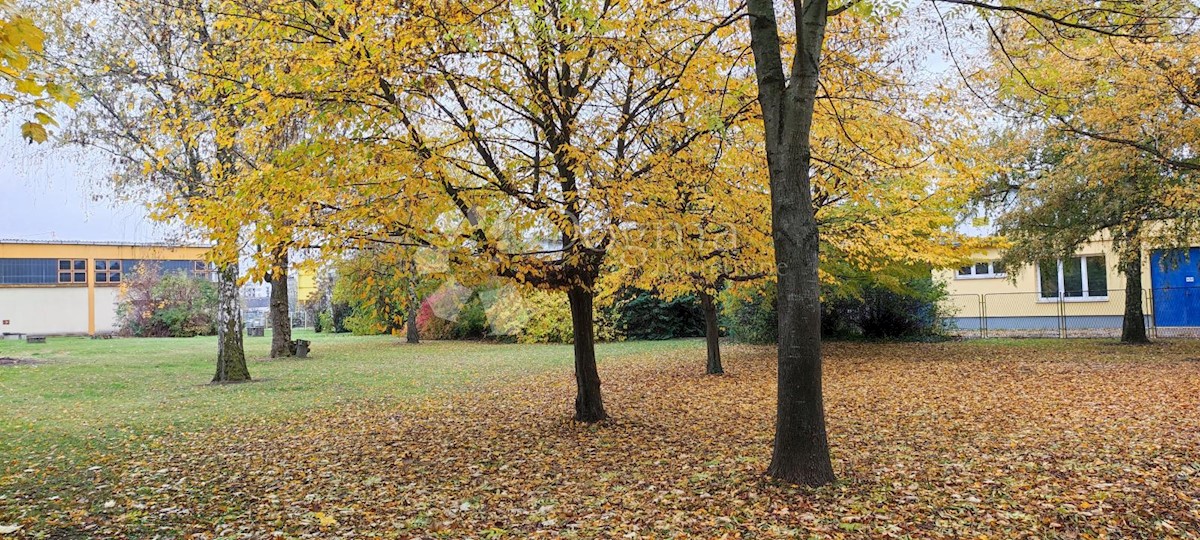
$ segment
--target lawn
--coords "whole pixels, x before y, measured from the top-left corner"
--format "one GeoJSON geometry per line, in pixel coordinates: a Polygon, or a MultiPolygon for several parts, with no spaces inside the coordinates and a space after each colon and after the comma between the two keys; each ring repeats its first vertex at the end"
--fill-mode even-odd
{"type": "MultiPolygon", "coordinates": [[[[703,376],[703,351],[697,342],[610,345],[600,351],[605,400],[614,420],[592,427],[569,422],[573,384],[567,348],[446,343],[408,347],[387,339],[333,338],[316,343],[320,359],[253,363],[253,374],[275,380],[232,388],[201,387],[189,379],[207,374],[202,358],[155,383],[154,392],[197,392],[169,413],[141,409],[148,436],[131,427],[119,451],[96,451],[76,463],[59,463],[52,447],[0,478],[0,524],[19,524],[29,537],[359,538],[828,538],[1199,538],[1200,520],[1200,341],[1178,341],[1133,348],[1100,341],[1018,341],[929,344],[831,344],[827,349],[826,404],[837,484],[814,490],[780,485],[764,478],[773,432],[774,354],[769,348],[733,347],[726,350],[727,377],[703,376]],[[163,430],[173,416],[188,416],[189,430],[163,430]],[[277,387],[304,381],[304,399],[277,387]],[[320,388],[320,382],[346,385],[339,391],[320,388]]],[[[144,396],[152,360],[115,360],[100,348],[135,345],[114,340],[110,345],[86,343],[54,362],[4,373],[5,389],[34,376],[46,384],[60,380],[33,370],[68,369],[70,363],[108,362],[106,372],[146,362],[136,377],[92,374],[128,382],[117,391],[144,396]]],[[[105,415],[79,412],[111,398],[89,400],[60,421],[105,415]]]]}
{"type": "MultiPolygon", "coordinates": [[[[568,345],[501,345],[465,342],[429,342],[413,347],[391,337],[298,333],[296,337],[312,340],[313,353],[309,359],[269,360],[269,338],[245,338],[252,384],[209,386],[215,367],[216,338],[95,340],[84,338],[50,338],[47,344],[30,344],[13,340],[0,340],[0,357],[36,360],[34,365],[0,366],[0,394],[5,412],[0,418],[0,451],[5,467],[22,467],[19,458],[40,456],[52,447],[72,459],[80,448],[99,450],[124,441],[132,434],[149,435],[204,428],[233,421],[290,414],[303,409],[333,407],[342,402],[363,399],[385,402],[486,381],[510,379],[551,369],[570,374],[573,349],[568,345]]],[[[704,346],[697,339],[659,342],[624,342],[599,345],[598,355],[613,358],[704,346]]]]}

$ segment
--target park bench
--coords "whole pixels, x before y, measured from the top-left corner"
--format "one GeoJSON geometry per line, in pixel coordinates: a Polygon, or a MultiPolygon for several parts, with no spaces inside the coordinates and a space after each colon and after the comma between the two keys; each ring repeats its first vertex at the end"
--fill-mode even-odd
{"type": "Polygon", "coordinates": [[[26,335],[26,342],[31,344],[36,343],[46,343],[46,335],[26,335]]]}
{"type": "Polygon", "coordinates": [[[265,337],[265,327],[261,326],[247,326],[247,335],[253,337],[265,337]]]}

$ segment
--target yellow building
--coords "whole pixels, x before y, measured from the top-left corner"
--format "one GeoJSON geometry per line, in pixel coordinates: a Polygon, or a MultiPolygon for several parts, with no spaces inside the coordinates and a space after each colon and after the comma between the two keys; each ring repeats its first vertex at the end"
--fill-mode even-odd
{"type": "Polygon", "coordinates": [[[155,262],[164,271],[208,272],[204,257],[209,248],[201,246],[186,246],[152,243],[132,244],[93,242],[52,242],[1,240],[0,245],[0,334],[93,335],[117,330],[116,308],[120,286],[125,276],[131,273],[142,263],[155,262]]]}
{"type": "MultiPolygon", "coordinates": [[[[960,268],[936,271],[934,278],[945,284],[949,296],[945,302],[960,330],[980,330],[981,326],[989,332],[1015,330],[1120,329],[1126,300],[1125,277],[1119,270],[1119,260],[1111,240],[1103,236],[1098,236],[1077,250],[1075,255],[1065,259],[1045,261],[1010,272],[999,264],[1001,251],[993,250],[977,254],[969,265],[960,268]]],[[[1200,248],[1190,248],[1172,253],[1165,250],[1146,250],[1142,255],[1142,289],[1131,293],[1141,296],[1149,325],[1160,327],[1200,327],[1200,248]]]]}
{"type": "Polygon", "coordinates": [[[316,269],[306,266],[301,266],[295,270],[296,288],[296,295],[298,304],[302,304],[310,301],[315,298],[319,291],[319,285],[316,269]]]}

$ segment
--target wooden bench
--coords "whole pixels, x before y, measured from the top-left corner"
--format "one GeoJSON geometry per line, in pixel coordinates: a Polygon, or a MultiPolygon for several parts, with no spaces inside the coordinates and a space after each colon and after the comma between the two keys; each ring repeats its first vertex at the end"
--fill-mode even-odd
{"type": "Polygon", "coordinates": [[[46,343],[46,336],[42,335],[26,335],[26,343],[46,343]]]}
{"type": "Polygon", "coordinates": [[[265,337],[265,327],[261,326],[247,326],[247,335],[253,337],[265,337]]]}

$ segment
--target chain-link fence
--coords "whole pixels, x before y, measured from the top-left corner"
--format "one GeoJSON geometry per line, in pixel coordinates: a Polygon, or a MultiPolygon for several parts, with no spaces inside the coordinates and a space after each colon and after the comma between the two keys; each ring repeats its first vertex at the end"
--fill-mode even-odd
{"type": "MultiPolygon", "coordinates": [[[[1126,291],[1120,288],[1104,291],[1068,291],[1061,295],[1036,292],[1021,292],[949,295],[942,301],[943,325],[947,333],[964,337],[1046,337],[1053,338],[1120,337],[1127,300],[1126,291]]],[[[1149,289],[1135,292],[1144,314],[1148,333],[1152,337],[1200,337],[1200,287],[1149,289]]]]}

